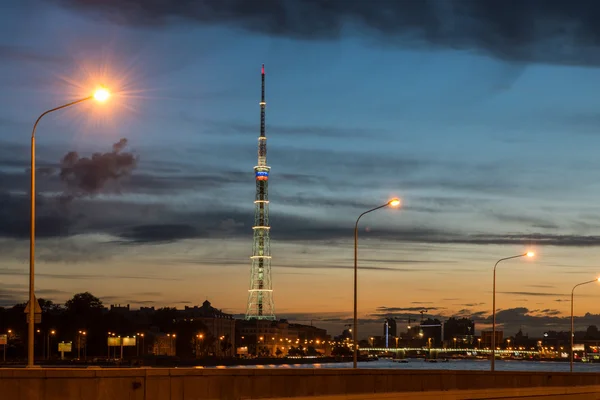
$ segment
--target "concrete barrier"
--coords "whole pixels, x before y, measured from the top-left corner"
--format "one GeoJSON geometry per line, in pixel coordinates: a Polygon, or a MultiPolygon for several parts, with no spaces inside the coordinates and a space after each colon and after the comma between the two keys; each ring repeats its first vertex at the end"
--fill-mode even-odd
{"type": "Polygon", "coordinates": [[[186,400],[217,399],[222,400],[304,398],[319,399],[406,399],[413,398],[454,400],[475,399],[514,399],[521,398],[550,400],[555,399],[570,399],[600,400],[600,374],[591,373],[516,372],[455,371],[318,369],[176,369],[0,369],[0,399],[13,400],[186,400]]]}
{"type": "MultiPolygon", "coordinates": [[[[600,386],[586,386],[582,387],[562,388],[537,388],[515,389],[492,389],[435,391],[392,393],[347,395],[305,397],[296,397],[292,400],[410,400],[414,399],[423,400],[514,400],[522,399],[533,400],[596,400],[600,399],[600,386]]],[[[288,398],[274,398],[269,400],[290,400],[289,396],[288,398]]]]}

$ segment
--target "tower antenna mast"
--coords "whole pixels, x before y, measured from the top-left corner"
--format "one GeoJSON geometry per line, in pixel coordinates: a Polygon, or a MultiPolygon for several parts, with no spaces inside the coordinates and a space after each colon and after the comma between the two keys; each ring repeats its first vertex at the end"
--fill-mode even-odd
{"type": "Polygon", "coordinates": [[[255,222],[253,228],[253,247],[250,286],[245,320],[255,319],[264,320],[276,320],[275,316],[271,275],[270,229],[269,217],[268,183],[270,168],[266,163],[267,149],[267,140],[265,130],[265,110],[266,106],[265,95],[265,72],[263,63],[261,70],[260,132],[258,140],[258,164],[254,168],[256,184],[255,205],[255,222]]]}

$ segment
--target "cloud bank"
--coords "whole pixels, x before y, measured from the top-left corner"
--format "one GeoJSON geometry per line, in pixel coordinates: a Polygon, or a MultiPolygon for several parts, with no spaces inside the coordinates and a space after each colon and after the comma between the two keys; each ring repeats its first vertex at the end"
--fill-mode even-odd
{"type": "Polygon", "coordinates": [[[431,48],[472,51],[487,54],[507,61],[600,66],[600,57],[596,51],[600,38],[600,26],[596,23],[600,16],[600,3],[593,0],[564,1],[560,0],[444,0],[410,1],[381,0],[359,1],[335,0],[264,0],[258,1],[236,0],[153,0],[54,0],[67,7],[98,13],[116,22],[138,26],[160,27],[185,22],[206,25],[224,25],[270,36],[309,40],[334,40],[346,34],[360,35],[378,44],[414,48],[431,48]]]}

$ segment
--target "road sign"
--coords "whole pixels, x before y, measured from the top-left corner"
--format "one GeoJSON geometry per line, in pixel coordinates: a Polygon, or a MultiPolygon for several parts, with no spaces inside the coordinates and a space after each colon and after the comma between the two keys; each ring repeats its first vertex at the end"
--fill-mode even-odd
{"type": "MultiPolygon", "coordinates": [[[[36,297],[34,295],[34,301],[35,305],[34,312],[37,313],[42,313],[42,310],[36,297]]],[[[24,311],[25,313],[29,313],[30,306],[28,301],[24,311]]]]}
{"type": "MultiPolygon", "coordinates": [[[[36,297],[34,295],[34,323],[37,324],[41,323],[42,310],[36,297]]],[[[30,307],[29,302],[28,302],[25,308],[24,312],[26,316],[27,323],[29,323],[29,316],[28,318],[30,307]]]]}
{"type": "Polygon", "coordinates": [[[6,334],[0,334],[0,345],[7,345],[8,341],[8,335],[6,334]]]}
{"type": "Polygon", "coordinates": [[[60,342],[62,343],[58,343],[58,351],[61,352],[71,352],[72,350],[72,343],[70,342],[66,343],[64,342],[60,342]]]}

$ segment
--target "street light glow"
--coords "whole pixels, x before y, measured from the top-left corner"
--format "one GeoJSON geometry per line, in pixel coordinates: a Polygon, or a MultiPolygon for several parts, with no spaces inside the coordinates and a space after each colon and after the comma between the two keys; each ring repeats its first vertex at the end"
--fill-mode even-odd
{"type": "Polygon", "coordinates": [[[394,198],[388,202],[388,205],[392,207],[396,207],[400,206],[401,203],[399,199],[398,198],[394,198]]]}
{"type": "Polygon", "coordinates": [[[533,252],[527,252],[526,255],[528,257],[534,257],[535,255],[535,253],[533,252]]]}
{"type": "Polygon", "coordinates": [[[97,101],[102,102],[106,101],[110,96],[110,92],[105,88],[100,88],[96,90],[93,96],[97,101]]]}

